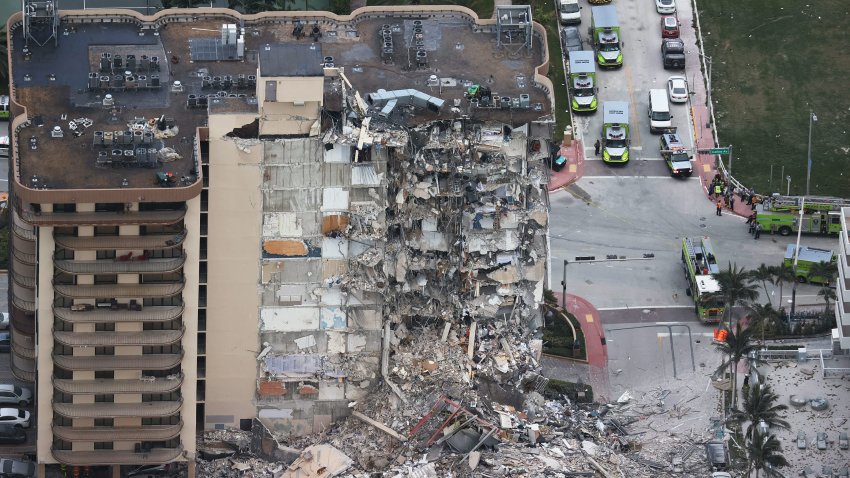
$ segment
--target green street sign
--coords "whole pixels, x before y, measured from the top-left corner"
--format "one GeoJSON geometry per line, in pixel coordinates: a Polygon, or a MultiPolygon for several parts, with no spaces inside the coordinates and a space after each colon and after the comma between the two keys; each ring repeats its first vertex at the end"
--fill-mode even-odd
{"type": "Polygon", "coordinates": [[[730,154],[731,149],[727,147],[723,147],[725,148],[712,148],[708,149],[708,154],[726,155],[730,154]]]}

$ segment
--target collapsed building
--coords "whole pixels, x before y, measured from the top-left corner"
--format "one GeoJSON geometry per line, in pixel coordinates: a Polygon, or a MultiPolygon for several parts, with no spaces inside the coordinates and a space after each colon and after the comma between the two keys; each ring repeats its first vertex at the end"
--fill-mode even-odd
{"type": "Polygon", "coordinates": [[[124,473],[142,464],[170,463],[191,477],[206,445],[194,439],[197,432],[240,428],[277,440],[274,450],[289,453],[286,443],[326,432],[342,419],[370,421],[369,397],[386,397],[385,403],[421,420],[441,394],[474,401],[481,385],[512,393],[539,389],[540,311],[546,267],[548,214],[545,187],[553,102],[544,29],[532,21],[530,7],[500,7],[495,20],[480,20],[464,7],[365,9],[348,16],[275,12],[248,17],[226,9],[166,10],[149,17],[125,10],[60,11],[52,0],[24,0],[24,10],[8,19],[11,72],[11,287],[12,373],[36,388],[38,421],[31,446],[43,475],[63,465],[91,467],[95,473],[124,473]],[[426,387],[416,385],[422,372],[431,376],[426,387]]]}

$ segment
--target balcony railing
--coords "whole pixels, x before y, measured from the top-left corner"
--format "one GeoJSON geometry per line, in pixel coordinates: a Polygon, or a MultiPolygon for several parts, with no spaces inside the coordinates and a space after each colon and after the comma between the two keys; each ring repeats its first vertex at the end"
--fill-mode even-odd
{"type": "Polygon", "coordinates": [[[187,235],[185,228],[183,231],[170,234],[155,234],[139,236],[82,236],[56,235],[54,239],[58,247],[73,250],[111,250],[115,249],[132,250],[160,250],[173,248],[182,245],[187,235]]]}
{"type": "Polygon", "coordinates": [[[20,219],[18,217],[16,213],[13,213],[12,228],[13,233],[22,239],[29,241],[35,241],[36,237],[35,233],[32,226],[27,225],[20,219]]]}
{"type": "Polygon", "coordinates": [[[143,441],[166,441],[177,437],[181,432],[183,425],[182,421],[175,425],[161,425],[137,427],[87,427],[53,426],[53,433],[55,438],[71,442],[101,442],[130,441],[134,442],[143,441]]]}
{"type": "Polygon", "coordinates": [[[12,301],[14,306],[27,312],[36,312],[35,295],[34,290],[22,287],[13,281],[11,285],[12,293],[12,301]]]}
{"type": "Polygon", "coordinates": [[[14,258],[24,264],[33,266],[37,264],[37,259],[35,254],[26,253],[17,249],[13,249],[13,254],[14,258]]]}
{"type": "Polygon", "coordinates": [[[56,460],[61,463],[71,465],[136,465],[140,463],[166,463],[175,460],[180,457],[183,451],[182,447],[176,448],[157,448],[137,453],[132,451],[116,450],[76,451],[51,449],[51,452],[56,460]]]}
{"type": "Polygon", "coordinates": [[[73,311],[69,308],[54,307],[54,316],[66,322],[73,323],[108,323],[131,322],[166,322],[176,319],[182,315],[184,308],[183,304],[176,306],[148,306],[139,311],[129,310],[112,310],[108,308],[100,308],[89,310],[77,311],[73,311]]]}
{"type": "Polygon", "coordinates": [[[79,394],[148,394],[169,393],[181,388],[183,381],[183,374],[175,374],[167,378],[133,379],[95,379],[89,380],[53,379],[53,387],[60,392],[74,395],[79,394]]]}
{"type": "Polygon", "coordinates": [[[86,285],[64,284],[54,284],[54,290],[56,294],[73,299],[120,298],[158,298],[171,297],[180,294],[184,288],[185,282],[181,282],[126,284],[102,284],[86,285]]]}
{"type": "Polygon", "coordinates": [[[54,260],[55,269],[72,274],[102,274],[125,273],[165,273],[177,271],[182,268],[187,256],[183,256],[174,258],[121,261],[111,259],[107,260],[82,261],[68,260],[54,260]]]}
{"type": "Polygon", "coordinates": [[[184,333],[184,328],[176,330],[149,330],[138,332],[80,332],[54,331],[53,335],[56,342],[68,346],[86,346],[90,347],[105,346],[162,346],[174,344],[180,341],[184,333]]]}
{"type": "Polygon", "coordinates": [[[11,354],[10,361],[10,368],[14,376],[19,380],[31,383],[35,381],[36,375],[36,364],[34,360],[20,358],[14,354],[11,354]]]}
{"type": "Polygon", "coordinates": [[[80,404],[74,403],[53,403],[53,411],[62,416],[69,418],[119,418],[130,417],[139,418],[166,417],[171,416],[179,412],[182,405],[182,400],[176,401],[165,401],[130,403],[101,402],[80,404]]]}
{"type": "Polygon", "coordinates": [[[23,359],[30,360],[35,359],[35,352],[34,337],[30,335],[26,335],[19,333],[13,333],[11,336],[11,351],[23,359]]]}
{"type": "Polygon", "coordinates": [[[169,370],[179,365],[184,354],[179,354],[120,355],[77,356],[53,354],[53,360],[55,365],[70,371],[102,371],[125,370],[169,370]]]}
{"type": "Polygon", "coordinates": [[[28,223],[38,226],[82,226],[86,225],[95,226],[124,225],[170,225],[182,220],[186,212],[186,208],[175,210],[134,211],[106,212],[36,212],[26,209],[21,212],[21,218],[28,223]]]}

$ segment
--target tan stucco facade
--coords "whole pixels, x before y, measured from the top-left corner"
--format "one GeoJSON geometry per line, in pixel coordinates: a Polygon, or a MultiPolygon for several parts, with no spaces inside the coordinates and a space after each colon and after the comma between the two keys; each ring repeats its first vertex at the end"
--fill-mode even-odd
{"type": "Polygon", "coordinates": [[[209,210],[214,212],[209,215],[208,270],[206,350],[207,350],[206,377],[205,428],[213,428],[217,424],[239,427],[239,419],[253,419],[256,415],[254,402],[257,372],[257,355],[262,347],[258,335],[259,283],[262,221],[261,164],[264,149],[258,141],[246,140],[240,150],[234,140],[223,136],[233,129],[251,122],[257,115],[214,115],[210,117],[209,210]]]}

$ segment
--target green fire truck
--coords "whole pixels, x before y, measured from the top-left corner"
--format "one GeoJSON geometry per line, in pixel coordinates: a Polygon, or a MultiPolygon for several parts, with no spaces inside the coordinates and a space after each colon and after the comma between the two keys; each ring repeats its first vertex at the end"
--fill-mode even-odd
{"type": "MultiPolygon", "coordinates": [[[[799,253],[797,258],[796,277],[799,282],[803,283],[807,282],[823,284],[827,284],[828,280],[824,277],[811,275],[811,270],[814,265],[820,263],[835,263],[837,259],[834,253],[830,250],[814,248],[806,246],[800,246],[799,253]]],[[[787,244],[784,259],[784,264],[790,268],[793,268],[795,256],[796,248],[795,244],[787,244]]]]}
{"type": "Polygon", "coordinates": [[[765,232],[777,233],[786,236],[796,232],[801,229],[803,233],[824,234],[838,234],[841,230],[841,220],[840,208],[845,207],[850,207],[850,200],[839,198],[811,196],[807,197],[795,196],[783,196],[776,194],[764,199],[757,214],[757,221],[765,232]],[[804,211],[801,219],[800,214],[801,207],[804,211]]]}
{"type": "Polygon", "coordinates": [[[684,238],[682,245],[682,259],[688,284],[687,294],[694,299],[696,314],[702,323],[720,323],[725,309],[722,300],[719,296],[720,285],[715,276],[720,270],[709,236],[699,238],[684,238]]]}

